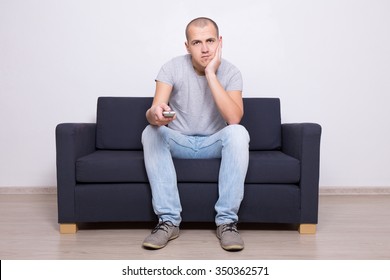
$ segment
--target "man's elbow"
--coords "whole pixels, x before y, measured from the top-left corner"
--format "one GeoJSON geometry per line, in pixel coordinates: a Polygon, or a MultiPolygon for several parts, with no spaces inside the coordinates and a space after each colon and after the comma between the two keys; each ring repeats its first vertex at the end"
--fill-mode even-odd
{"type": "Polygon", "coordinates": [[[243,115],[237,115],[239,116],[234,116],[229,118],[226,120],[227,124],[231,125],[238,124],[240,123],[243,115]]]}

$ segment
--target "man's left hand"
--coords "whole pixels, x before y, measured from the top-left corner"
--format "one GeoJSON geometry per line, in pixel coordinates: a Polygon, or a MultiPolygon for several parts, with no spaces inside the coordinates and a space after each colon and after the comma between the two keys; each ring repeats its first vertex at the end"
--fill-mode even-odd
{"type": "Polygon", "coordinates": [[[218,45],[217,47],[213,58],[206,67],[205,70],[205,74],[216,74],[217,70],[221,63],[222,51],[222,37],[220,37],[219,40],[218,45]]]}

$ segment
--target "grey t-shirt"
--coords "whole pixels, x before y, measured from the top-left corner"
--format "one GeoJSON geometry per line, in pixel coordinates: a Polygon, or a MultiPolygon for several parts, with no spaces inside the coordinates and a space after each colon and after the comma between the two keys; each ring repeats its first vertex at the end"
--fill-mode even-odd
{"type": "MultiPolygon", "coordinates": [[[[219,112],[212,95],[205,76],[199,76],[194,70],[191,59],[191,55],[187,55],[176,57],[163,65],[155,80],[174,86],[169,101],[169,105],[176,113],[177,118],[168,125],[171,128],[187,135],[211,135],[226,126],[226,123],[219,112]]],[[[223,88],[227,91],[242,91],[243,85],[241,73],[237,68],[226,60],[222,59],[221,64],[218,69],[216,74],[223,88]]]]}

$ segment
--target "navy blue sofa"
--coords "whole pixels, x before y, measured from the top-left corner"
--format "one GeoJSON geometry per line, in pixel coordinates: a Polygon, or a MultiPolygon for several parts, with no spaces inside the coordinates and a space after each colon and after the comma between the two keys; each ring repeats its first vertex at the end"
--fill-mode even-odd
{"type": "MultiPolygon", "coordinates": [[[[152,103],[152,97],[99,97],[97,107],[97,123],[61,123],[56,128],[58,219],[61,233],[76,233],[78,223],[101,222],[136,222],[157,221],[152,208],[150,187],[144,165],[141,137],[142,131],[147,125],[145,113],[152,103]]],[[[315,233],[318,220],[318,200],[321,126],[314,123],[281,124],[280,102],[279,98],[244,98],[245,113],[241,123],[250,133],[250,161],[245,183],[245,194],[239,213],[239,222],[244,223],[285,223],[298,225],[300,233],[315,233]]],[[[220,159],[174,159],[183,210],[182,214],[183,222],[213,222],[215,217],[214,206],[218,196],[217,185],[220,159]]]]}

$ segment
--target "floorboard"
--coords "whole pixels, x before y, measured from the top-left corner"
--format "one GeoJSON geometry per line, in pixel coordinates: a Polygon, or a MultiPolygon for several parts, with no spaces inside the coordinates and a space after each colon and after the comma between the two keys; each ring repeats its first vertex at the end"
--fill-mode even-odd
{"type": "Polygon", "coordinates": [[[220,246],[215,234],[214,224],[187,223],[182,226],[180,237],[172,241],[163,249],[155,251],[145,250],[141,246],[143,240],[154,225],[149,223],[114,223],[82,224],[77,234],[63,235],[59,234],[57,220],[56,194],[1,194],[0,199],[0,259],[4,260],[59,259],[91,260],[104,259],[180,259],[184,260],[197,259],[244,259],[283,260],[287,259],[308,260],[306,259],[337,260],[347,259],[356,260],[365,260],[390,259],[390,195],[320,195],[319,222],[316,235],[300,235],[296,229],[296,225],[283,225],[265,224],[257,225],[243,224],[239,225],[240,232],[245,242],[245,249],[240,252],[225,252],[220,246]]]}

